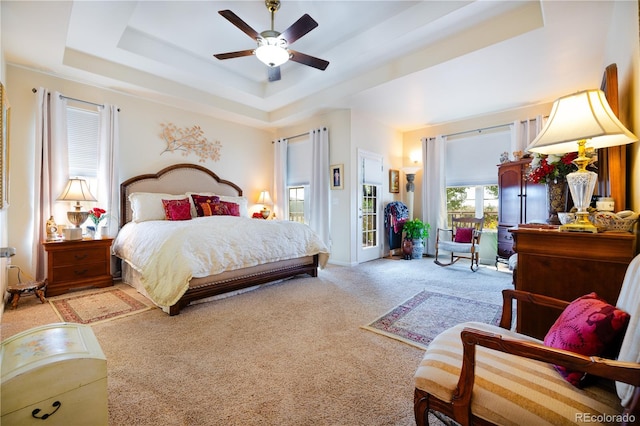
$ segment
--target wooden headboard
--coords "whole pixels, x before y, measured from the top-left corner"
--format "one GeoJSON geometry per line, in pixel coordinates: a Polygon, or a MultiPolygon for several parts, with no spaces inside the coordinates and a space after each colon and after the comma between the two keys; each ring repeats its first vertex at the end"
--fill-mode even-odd
{"type": "Polygon", "coordinates": [[[130,194],[136,192],[149,192],[175,194],[182,194],[188,192],[212,192],[219,195],[236,196],[242,196],[243,192],[239,186],[229,181],[221,179],[212,171],[200,165],[183,163],[169,166],[154,174],[146,174],[132,177],[123,182],[120,186],[120,199],[121,203],[120,226],[122,226],[131,220],[132,214],[129,198],[130,194]]]}

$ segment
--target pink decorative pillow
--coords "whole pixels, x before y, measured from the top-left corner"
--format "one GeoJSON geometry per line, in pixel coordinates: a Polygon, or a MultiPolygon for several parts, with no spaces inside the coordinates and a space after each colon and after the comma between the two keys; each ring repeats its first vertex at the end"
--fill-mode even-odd
{"type": "Polygon", "coordinates": [[[201,204],[206,203],[212,203],[216,204],[220,202],[220,198],[217,196],[206,196],[202,195],[192,194],[191,197],[193,200],[196,211],[199,218],[205,215],[202,209],[201,204]]]}
{"type": "MultiPolygon", "coordinates": [[[[598,356],[609,349],[609,345],[619,342],[618,336],[624,332],[630,318],[629,314],[609,304],[598,297],[596,293],[592,292],[573,301],[565,309],[544,338],[544,345],[551,347],[566,350],[588,356],[598,356]]],[[[583,385],[586,374],[579,371],[573,371],[561,366],[555,366],[559,373],[569,382],[575,386],[579,387],[583,385]]]]}
{"type": "Polygon", "coordinates": [[[475,228],[457,228],[455,235],[454,242],[463,243],[471,243],[473,235],[474,229],[475,228]]]}
{"type": "Polygon", "coordinates": [[[190,205],[188,198],[183,199],[175,200],[168,200],[162,199],[166,219],[174,221],[181,220],[191,220],[190,205]]]}
{"type": "Polygon", "coordinates": [[[226,206],[226,207],[228,211],[228,215],[235,216],[240,216],[240,208],[239,204],[231,202],[220,201],[221,204],[226,206]]]}
{"type": "Polygon", "coordinates": [[[200,206],[203,212],[203,216],[227,215],[231,215],[226,205],[222,203],[201,203],[200,206]]]}

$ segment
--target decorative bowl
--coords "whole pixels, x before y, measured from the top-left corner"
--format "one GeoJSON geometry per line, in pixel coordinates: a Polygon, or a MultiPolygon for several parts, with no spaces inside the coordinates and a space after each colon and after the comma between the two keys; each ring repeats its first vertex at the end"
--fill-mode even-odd
{"type": "Polygon", "coordinates": [[[566,225],[575,222],[575,213],[571,212],[558,212],[558,217],[562,225],[566,225]]]}
{"type": "Polygon", "coordinates": [[[623,218],[612,212],[606,211],[598,211],[591,215],[591,219],[593,223],[599,230],[619,232],[632,232],[634,224],[638,221],[638,214],[634,214],[623,218]]]}

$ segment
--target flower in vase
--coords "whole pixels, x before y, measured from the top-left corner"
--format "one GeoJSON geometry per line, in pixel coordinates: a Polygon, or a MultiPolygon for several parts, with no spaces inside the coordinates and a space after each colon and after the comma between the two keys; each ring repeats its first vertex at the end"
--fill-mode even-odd
{"type": "Polygon", "coordinates": [[[106,210],[96,207],[92,208],[89,212],[89,218],[93,223],[95,227],[95,229],[97,229],[101,221],[108,217],[106,214],[106,210]]]}
{"type": "Polygon", "coordinates": [[[560,180],[564,180],[568,174],[577,170],[577,166],[572,162],[577,156],[577,152],[572,152],[561,155],[551,154],[547,155],[534,153],[530,166],[531,169],[527,177],[530,182],[545,184],[551,182],[556,182],[560,180]]]}

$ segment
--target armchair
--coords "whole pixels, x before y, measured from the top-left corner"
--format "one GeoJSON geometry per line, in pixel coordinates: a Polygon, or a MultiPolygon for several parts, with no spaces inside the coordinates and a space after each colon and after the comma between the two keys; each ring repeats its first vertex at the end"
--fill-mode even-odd
{"type": "Polygon", "coordinates": [[[455,263],[462,258],[471,259],[471,271],[478,271],[479,255],[479,245],[484,222],[484,218],[464,217],[453,217],[451,220],[451,229],[438,228],[436,233],[435,254],[435,258],[434,263],[440,266],[449,266],[455,263]],[[439,250],[450,251],[450,260],[446,263],[441,263],[438,257],[439,250]]]}
{"type": "Polygon", "coordinates": [[[631,315],[617,360],[579,354],[546,346],[539,340],[511,330],[513,300],[547,306],[562,311],[571,302],[515,290],[503,290],[503,309],[500,326],[471,322],[461,324],[443,332],[432,341],[415,375],[414,412],[417,425],[428,425],[428,412],[432,410],[442,413],[463,425],[475,424],[488,425],[496,424],[507,425],[595,423],[636,424],[640,419],[640,254],[628,266],[616,307],[631,315]],[[580,389],[571,384],[558,373],[554,365],[562,366],[594,376],[594,384],[580,389]]]}

